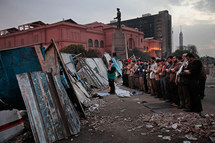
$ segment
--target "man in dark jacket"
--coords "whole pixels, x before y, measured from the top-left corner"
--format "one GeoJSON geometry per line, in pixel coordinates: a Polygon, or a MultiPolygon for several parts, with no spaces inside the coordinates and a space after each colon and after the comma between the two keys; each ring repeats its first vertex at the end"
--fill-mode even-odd
{"type": "Polygon", "coordinates": [[[112,60],[111,61],[110,59],[108,68],[107,72],[108,80],[110,88],[110,92],[108,93],[112,94],[115,94],[115,87],[114,82],[115,78],[116,68],[112,60]]]}
{"type": "Polygon", "coordinates": [[[199,82],[200,76],[202,68],[202,64],[200,60],[196,59],[193,54],[189,53],[186,57],[189,63],[187,68],[188,69],[184,71],[188,76],[189,81],[188,86],[190,97],[190,101],[191,111],[194,112],[201,113],[202,109],[201,99],[200,99],[199,82]]]}

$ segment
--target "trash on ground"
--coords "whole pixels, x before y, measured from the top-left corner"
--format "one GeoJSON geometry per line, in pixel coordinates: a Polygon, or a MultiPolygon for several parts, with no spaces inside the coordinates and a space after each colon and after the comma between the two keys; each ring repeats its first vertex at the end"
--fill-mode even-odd
{"type": "Polygon", "coordinates": [[[183,143],[192,143],[189,141],[183,141],[183,143]]]}
{"type": "Polygon", "coordinates": [[[190,140],[196,140],[198,139],[190,134],[186,134],[185,137],[190,140]]]}
{"type": "Polygon", "coordinates": [[[152,114],[146,114],[140,115],[139,121],[140,120],[145,124],[146,128],[153,130],[160,131],[163,133],[168,133],[173,131],[177,134],[184,133],[186,134],[185,137],[190,140],[196,140],[200,137],[206,137],[206,138],[213,134],[215,130],[215,117],[213,114],[209,114],[203,118],[198,114],[196,113],[156,113],[152,114]]]}
{"type": "Polygon", "coordinates": [[[163,136],[162,139],[167,140],[171,140],[171,137],[169,136],[163,136]]]}
{"type": "Polygon", "coordinates": [[[135,91],[131,93],[134,95],[142,95],[143,93],[144,92],[139,92],[135,91]]]}
{"type": "Polygon", "coordinates": [[[115,91],[117,95],[117,96],[122,97],[131,97],[131,93],[129,91],[121,89],[117,86],[115,87],[115,91]]]}

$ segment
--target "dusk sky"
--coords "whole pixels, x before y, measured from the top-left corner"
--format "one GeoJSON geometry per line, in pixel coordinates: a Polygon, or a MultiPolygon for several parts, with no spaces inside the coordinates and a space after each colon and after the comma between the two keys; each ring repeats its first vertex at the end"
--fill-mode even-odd
{"type": "Polygon", "coordinates": [[[179,45],[179,39],[180,25],[182,26],[182,30],[184,38],[184,45],[192,44],[196,46],[201,57],[206,55],[215,57],[215,0],[144,0],[83,0],[0,0],[0,30],[1,30],[32,22],[37,21],[42,21],[49,24],[57,22],[62,20],[71,18],[79,24],[86,24],[91,23],[96,21],[101,22],[106,24],[110,22],[116,15],[116,8],[120,8],[122,15],[122,20],[126,20],[135,18],[143,16],[141,14],[151,13],[152,15],[156,14],[160,11],[164,10],[168,10],[172,16],[173,36],[173,52],[179,45]]]}

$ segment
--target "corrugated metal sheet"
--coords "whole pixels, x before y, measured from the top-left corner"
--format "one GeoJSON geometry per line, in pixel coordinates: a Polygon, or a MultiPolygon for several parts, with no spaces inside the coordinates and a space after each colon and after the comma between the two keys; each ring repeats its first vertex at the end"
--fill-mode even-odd
{"type": "Polygon", "coordinates": [[[24,100],[28,115],[31,126],[32,131],[36,142],[53,142],[61,139],[66,138],[71,135],[77,134],[80,130],[80,124],[79,117],[70,100],[62,84],[57,77],[50,74],[46,74],[42,72],[36,72],[32,73],[17,74],[17,78],[22,95],[24,100]]]}

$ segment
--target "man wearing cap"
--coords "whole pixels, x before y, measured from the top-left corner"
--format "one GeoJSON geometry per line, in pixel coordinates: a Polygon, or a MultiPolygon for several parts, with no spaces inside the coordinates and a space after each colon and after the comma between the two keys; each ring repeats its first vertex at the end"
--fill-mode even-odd
{"type": "Polygon", "coordinates": [[[108,68],[107,72],[108,80],[110,88],[110,92],[108,93],[112,94],[115,94],[115,87],[114,82],[115,78],[116,68],[112,60],[111,61],[110,59],[108,68]]]}

